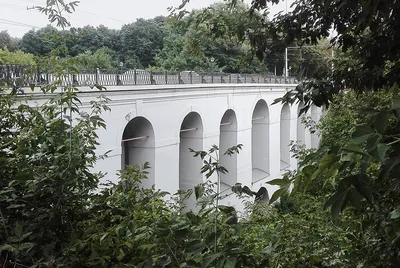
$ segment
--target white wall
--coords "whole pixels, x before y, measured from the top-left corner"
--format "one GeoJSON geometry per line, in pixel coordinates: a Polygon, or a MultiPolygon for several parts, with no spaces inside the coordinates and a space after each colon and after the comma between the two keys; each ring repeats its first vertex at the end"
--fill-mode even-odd
{"type": "MultiPolygon", "coordinates": [[[[98,130],[100,146],[97,151],[101,154],[107,151],[112,150],[108,158],[99,161],[94,170],[107,172],[106,180],[117,181],[116,171],[121,168],[122,156],[122,149],[121,142],[124,130],[128,123],[134,118],[140,116],[145,118],[150,122],[154,132],[154,163],[151,163],[156,188],[173,193],[185,185],[179,183],[181,177],[191,178],[188,172],[204,180],[204,176],[192,172],[199,167],[198,162],[184,162],[193,160],[193,155],[186,151],[186,146],[206,150],[213,144],[219,145],[223,148],[232,146],[240,143],[244,145],[243,149],[236,158],[236,181],[249,186],[256,192],[262,186],[267,187],[270,195],[276,188],[265,183],[281,176],[280,164],[281,154],[281,123],[282,108],[281,104],[271,105],[274,99],[282,96],[289,87],[294,89],[295,85],[272,84],[204,84],[202,85],[163,85],[109,87],[107,92],[102,92],[113,101],[108,105],[113,110],[102,115],[107,124],[107,130],[98,130]],[[260,140],[260,144],[256,148],[263,147],[268,148],[260,157],[254,157],[252,145],[252,129],[259,127],[252,120],[256,105],[260,100],[264,100],[268,110],[268,121],[263,125],[269,128],[268,134],[256,138],[260,140]],[[191,112],[196,112],[201,120],[202,131],[198,130],[196,136],[181,135],[180,131],[185,118],[191,112]],[[252,158],[256,161],[262,161],[269,171],[269,176],[262,180],[252,184],[252,158]],[[230,109],[235,113],[237,123],[235,135],[227,133],[221,126],[224,114],[230,109]],[[219,138],[225,135],[228,139],[221,143],[219,138]],[[227,144],[234,141],[236,136],[236,144],[227,144]]],[[[289,137],[284,136],[285,142],[297,139],[297,114],[298,108],[296,104],[290,108],[289,114],[284,116],[286,123],[285,127],[289,129],[289,137]]],[[[80,97],[85,106],[89,106],[89,102],[98,94],[83,88],[84,93],[80,97]]],[[[232,196],[221,202],[239,207],[241,203],[232,196]]],[[[227,167],[234,171],[230,160],[227,167]]],[[[295,163],[292,158],[290,162],[293,168],[295,163]]],[[[215,175],[212,180],[216,180],[215,175]]]]}

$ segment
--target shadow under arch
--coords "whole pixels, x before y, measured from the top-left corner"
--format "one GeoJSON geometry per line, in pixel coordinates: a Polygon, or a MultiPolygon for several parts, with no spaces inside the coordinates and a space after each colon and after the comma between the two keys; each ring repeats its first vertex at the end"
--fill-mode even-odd
{"type": "Polygon", "coordinates": [[[270,136],[270,130],[269,111],[268,106],[265,100],[260,99],[257,103],[253,111],[252,118],[252,162],[252,184],[262,180],[270,176],[270,142],[269,144],[270,136]]]}
{"type": "MultiPolygon", "coordinates": [[[[201,116],[196,112],[189,112],[183,120],[180,129],[179,161],[179,190],[185,190],[194,189],[194,187],[201,183],[203,178],[201,173],[202,161],[200,157],[193,157],[193,153],[190,152],[189,149],[198,150],[203,150],[203,126],[201,116]]],[[[194,210],[196,202],[194,194],[192,196],[185,200],[184,203],[186,210],[194,210]]]]}
{"type": "Polygon", "coordinates": [[[220,125],[219,150],[220,164],[228,170],[228,173],[224,174],[221,174],[221,193],[228,190],[237,183],[237,154],[230,155],[223,155],[226,151],[229,148],[237,145],[237,122],[236,113],[232,109],[228,109],[224,114],[221,120],[220,125]]]}
{"type": "Polygon", "coordinates": [[[121,159],[122,169],[129,165],[131,166],[138,165],[142,165],[146,162],[150,163],[150,168],[147,175],[148,179],[142,181],[142,187],[147,188],[151,188],[155,183],[154,171],[155,169],[155,136],[153,127],[149,120],[141,116],[137,116],[129,121],[129,122],[125,127],[122,138],[122,155],[121,159]]]}
{"type": "Polygon", "coordinates": [[[290,142],[290,108],[288,104],[284,104],[282,107],[281,111],[280,122],[280,170],[283,171],[290,168],[290,146],[289,148],[290,142]]]}

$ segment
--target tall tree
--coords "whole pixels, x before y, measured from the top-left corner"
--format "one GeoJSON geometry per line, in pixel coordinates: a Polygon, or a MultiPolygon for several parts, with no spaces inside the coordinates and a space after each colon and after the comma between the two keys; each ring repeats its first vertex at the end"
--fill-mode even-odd
{"type": "Polygon", "coordinates": [[[50,25],[45,27],[38,30],[31,30],[25,34],[22,38],[20,43],[20,47],[24,52],[29,53],[40,56],[44,56],[49,54],[49,53],[56,48],[56,43],[53,38],[58,35],[57,29],[50,25]]]}
{"type": "Polygon", "coordinates": [[[238,28],[244,29],[257,22],[260,18],[253,19],[248,16],[249,7],[243,4],[231,7],[225,3],[217,3],[201,10],[196,10],[191,13],[182,20],[170,20],[167,28],[170,33],[165,40],[165,46],[161,52],[157,57],[157,64],[168,69],[172,67],[182,70],[201,70],[205,71],[215,69],[225,72],[258,72],[265,71],[265,65],[255,61],[251,61],[247,52],[250,48],[246,39],[246,35],[240,36],[235,35],[238,28]]]}
{"type": "Polygon", "coordinates": [[[165,21],[165,17],[158,17],[149,20],[139,19],[133,23],[122,26],[120,33],[121,37],[121,50],[123,53],[123,60],[126,64],[125,65],[130,68],[136,67],[147,67],[155,64],[154,59],[156,55],[163,47],[163,40],[165,36],[165,28],[164,30],[165,21]],[[139,66],[135,65],[139,63],[139,66]]]}
{"type": "Polygon", "coordinates": [[[8,31],[1,31],[0,34],[0,49],[2,48],[6,48],[10,51],[13,52],[17,50],[18,50],[19,43],[19,39],[17,38],[11,37],[8,31]]]}

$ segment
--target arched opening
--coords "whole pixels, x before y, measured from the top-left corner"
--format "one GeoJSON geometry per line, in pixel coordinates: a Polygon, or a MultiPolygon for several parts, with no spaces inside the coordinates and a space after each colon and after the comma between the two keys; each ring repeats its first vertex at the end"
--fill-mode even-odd
{"type": "MultiPolygon", "coordinates": [[[[189,152],[189,148],[195,150],[203,150],[203,126],[201,118],[199,114],[195,112],[190,112],[184,119],[181,125],[180,134],[180,144],[179,167],[179,190],[186,190],[193,189],[197,185],[202,182],[202,174],[200,173],[202,165],[202,161],[200,157],[193,157],[193,153],[189,152]]],[[[190,210],[195,208],[196,200],[193,194],[189,199],[185,200],[186,209],[190,210]]]]}
{"type": "Polygon", "coordinates": [[[289,104],[284,104],[281,111],[280,124],[280,156],[281,154],[280,161],[280,168],[281,170],[285,170],[289,168],[290,166],[290,146],[289,148],[290,142],[290,109],[288,105],[289,104]]]}
{"type": "MultiPolygon", "coordinates": [[[[305,115],[303,112],[302,115],[297,117],[297,141],[299,145],[306,145],[306,127],[304,123],[302,121],[305,115]]],[[[301,109],[305,108],[304,107],[304,103],[302,102],[300,102],[298,108],[297,116],[298,114],[299,116],[301,109]]]]}
{"type": "Polygon", "coordinates": [[[268,177],[270,175],[269,142],[269,113],[267,103],[263,100],[259,100],[256,105],[252,117],[252,182],[253,184],[268,177]]]}
{"type": "Polygon", "coordinates": [[[228,174],[221,174],[221,190],[222,192],[230,189],[237,181],[237,154],[231,155],[232,156],[227,155],[223,156],[227,149],[233,146],[237,145],[237,121],[235,112],[232,110],[227,110],[223,116],[220,125],[220,131],[219,148],[220,164],[228,170],[228,174]]]}
{"type": "Polygon", "coordinates": [[[150,188],[154,185],[155,181],[154,177],[155,161],[155,141],[154,132],[153,128],[151,124],[146,118],[142,117],[135,117],[129,122],[125,128],[123,133],[122,144],[122,168],[128,165],[132,166],[137,165],[142,165],[146,162],[149,162],[151,167],[148,171],[148,179],[142,181],[142,187],[146,188],[150,188]]]}
{"type": "MultiPolygon", "coordinates": [[[[320,108],[319,108],[314,105],[312,105],[311,108],[311,117],[312,121],[316,124],[318,123],[321,115],[321,111],[320,108]]],[[[311,134],[311,148],[318,148],[319,146],[319,133],[317,129],[315,129],[315,132],[311,134]]]]}

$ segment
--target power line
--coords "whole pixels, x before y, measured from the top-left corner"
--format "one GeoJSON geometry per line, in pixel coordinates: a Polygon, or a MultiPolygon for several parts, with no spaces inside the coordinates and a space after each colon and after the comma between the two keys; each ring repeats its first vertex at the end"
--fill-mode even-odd
{"type": "Polygon", "coordinates": [[[34,25],[28,24],[23,23],[11,20],[1,19],[0,18],[0,23],[4,24],[8,24],[17,26],[33,28],[41,28],[39,27],[34,25]]]}

